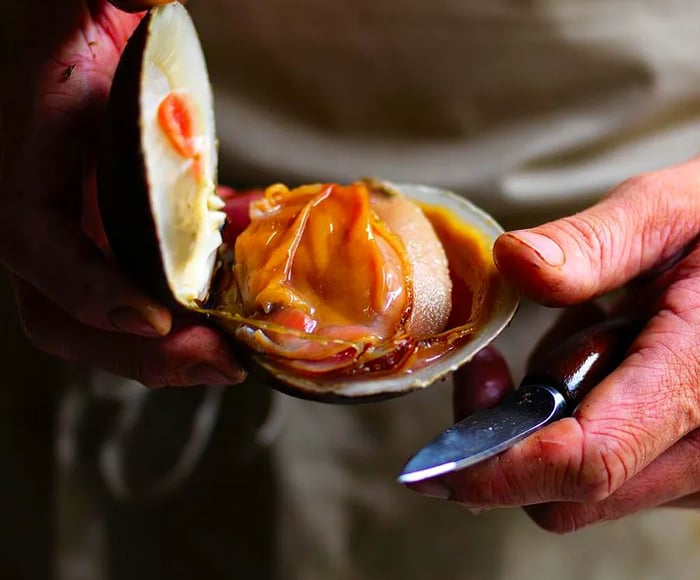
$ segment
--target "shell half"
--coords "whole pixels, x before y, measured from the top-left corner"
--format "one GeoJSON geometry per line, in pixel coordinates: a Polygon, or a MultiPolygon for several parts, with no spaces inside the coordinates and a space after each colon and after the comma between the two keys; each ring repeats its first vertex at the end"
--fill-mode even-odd
{"type": "Polygon", "coordinates": [[[446,190],[423,185],[399,184],[372,179],[374,184],[390,191],[395,191],[422,206],[439,208],[459,222],[478,233],[478,243],[483,244],[481,256],[489,256],[484,266],[492,271],[489,277],[488,300],[482,307],[488,310],[479,313],[479,322],[456,347],[428,362],[396,373],[366,374],[339,377],[303,376],[279,366],[271,359],[262,355],[248,353],[254,369],[263,373],[263,378],[284,392],[305,398],[330,402],[352,402],[389,398],[427,387],[442,379],[472,359],[475,354],[488,345],[507,327],[518,309],[519,295],[498,273],[490,258],[495,240],[503,231],[502,227],[488,214],[464,198],[446,190]]]}

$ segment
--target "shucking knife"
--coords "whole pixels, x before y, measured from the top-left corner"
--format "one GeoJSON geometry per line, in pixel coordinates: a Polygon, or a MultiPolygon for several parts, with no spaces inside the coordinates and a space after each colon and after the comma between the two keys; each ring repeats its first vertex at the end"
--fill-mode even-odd
{"type": "Polygon", "coordinates": [[[543,427],[571,414],[587,393],[622,362],[632,342],[644,325],[640,319],[616,318],[594,325],[572,335],[547,354],[525,377],[518,388],[495,407],[478,411],[448,429],[414,455],[405,465],[397,481],[404,484],[414,483],[468,467],[499,454],[543,427]]]}

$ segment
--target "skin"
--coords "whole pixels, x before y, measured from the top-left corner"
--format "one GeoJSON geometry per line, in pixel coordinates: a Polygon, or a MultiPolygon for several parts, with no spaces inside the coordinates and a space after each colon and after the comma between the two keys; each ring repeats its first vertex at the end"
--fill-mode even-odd
{"type": "MultiPolygon", "coordinates": [[[[51,3],[28,0],[8,9],[15,20],[14,35],[31,35],[35,42],[14,42],[19,52],[6,64],[12,93],[4,98],[3,166],[0,172],[0,259],[11,275],[26,334],[38,348],[66,359],[90,364],[138,380],[150,386],[239,383],[245,376],[222,335],[210,328],[178,317],[148,296],[123,275],[110,258],[96,213],[93,152],[104,113],[112,78],[123,47],[142,16],[121,11],[105,0],[72,0],[51,3]],[[32,11],[43,13],[42,19],[31,19],[32,11]],[[44,179],[29,178],[40,174],[44,179]]],[[[136,11],[163,1],[120,2],[120,6],[136,11]]]]}
{"type": "MultiPolygon", "coordinates": [[[[445,497],[475,509],[524,506],[535,522],[549,531],[564,532],[662,505],[697,506],[700,495],[700,341],[695,330],[700,322],[700,251],[695,242],[700,226],[700,159],[629,180],[588,211],[529,230],[504,234],[495,245],[495,256],[502,273],[527,296],[550,306],[577,306],[624,286],[634,290],[615,307],[619,310],[646,310],[650,320],[623,364],[589,394],[573,417],[555,423],[491,461],[414,488],[429,495],[445,497]]],[[[135,287],[112,263],[96,219],[90,155],[120,52],[141,16],[119,10],[104,0],[65,0],[61,2],[26,0],[9,5],[8,13],[17,16],[17,25],[3,32],[0,38],[32,36],[32,43],[14,41],[13,59],[1,68],[14,89],[3,96],[3,152],[0,176],[0,260],[11,274],[27,336],[42,350],[133,378],[152,386],[235,383],[245,376],[222,338],[216,331],[176,316],[135,287]],[[29,18],[41,9],[42,19],[29,18]]],[[[500,355],[488,349],[456,375],[455,412],[459,416],[496,403],[513,385],[500,355]]],[[[555,341],[591,319],[591,311],[572,310],[543,341],[555,341]]],[[[119,4],[134,12],[160,2],[136,0],[119,4]]]]}
{"type": "MultiPolygon", "coordinates": [[[[498,240],[494,252],[500,270],[520,291],[541,303],[554,306],[582,304],[624,286],[629,290],[612,310],[644,313],[650,320],[632,346],[625,361],[584,399],[573,416],[552,424],[497,457],[460,472],[414,487],[427,495],[446,498],[477,510],[505,507],[522,507],[544,529],[563,534],[600,521],[611,520],[665,504],[697,508],[700,488],[700,345],[697,329],[700,321],[700,250],[696,240],[700,227],[700,158],[627,181],[589,210],[525,231],[507,233],[498,240]]],[[[487,358],[487,365],[480,359],[458,373],[455,399],[462,415],[500,399],[513,386],[506,371],[487,358]],[[480,382],[488,379],[490,395],[482,403],[480,382]]],[[[584,315],[569,314],[544,340],[552,343],[573,330],[606,316],[599,310],[592,317],[589,304],[584,315]]]]}

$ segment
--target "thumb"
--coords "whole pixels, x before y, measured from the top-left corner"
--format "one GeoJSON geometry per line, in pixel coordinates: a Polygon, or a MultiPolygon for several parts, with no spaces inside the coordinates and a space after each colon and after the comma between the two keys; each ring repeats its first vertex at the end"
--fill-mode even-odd
{"type": "Polygon", "coordinates": [[[599,203],[580,213],[533,228],[505,233],[495,242],[494,257],[500,270],[521,292],[546,305],[561,306],[583,302],[617,288],[644,272],[655,268],[675,256],[697,237],[700,223],[700,158],[681,165],[631,179],[615,189],[599,203]]]}

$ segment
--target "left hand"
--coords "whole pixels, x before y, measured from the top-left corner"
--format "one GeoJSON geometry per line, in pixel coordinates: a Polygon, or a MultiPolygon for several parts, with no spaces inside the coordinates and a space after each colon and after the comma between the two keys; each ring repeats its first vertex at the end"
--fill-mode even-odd
{"type": "MultiPolygon", "coordinates": [[[[600,521],[616,519],[646,509],[665,505],[700,506],[700,296],[700,159],[628,181],[587,211],[531,229],[503,234],[493,250],[500,270],[520,291],[547,306],[565,306],[580,304],[624,286],[630,289],[615,310],[645,312],[651,320],[631,347],[627,359],[585,398],[572,417],[555,422],[505,452],[474,467],[414,487],[417,491],[449,498],[476,510],[523,505],[535,522],[547,530],[563,533],[600,521]]],[[[491,375],[489,405],[511,388],[492,356],[480,357],[456,375],[456,401],[464,410],[485,405],[477,393],[482,379],[491,375]],[[472,403],[465,405],[463,395],[466,388],[472,403]],[[482,358],[492,367],[485,373],[482,358]]],[[[571,329],[571,315],[553,331],[556,337],[571,329]]],[[[592,322],[589,314],[582,319],[592,322]]]]}
{"type": "Polygon", "coordinates": [[[0,94],[2,129],[0,133],[0,264],[10,272],[25,333],[37,348],[61,358],[135,379],[152,387],[209,384],[231,385],[242,381],[245,375],[225,334],[205,322],[172,311],[127,276],[110,256],[99,218],[95,182],[95,162],[114,72],[126,43],[142,16],[119,11],[114,4],[137,10],[161,4],[167,0],[25,0],[5,9],[0,24],[0,36],[7,33],[12,52],[2,73],[10,90],[0,94]]]}

